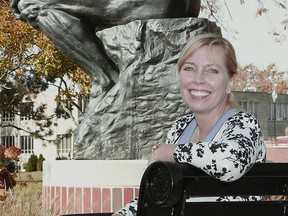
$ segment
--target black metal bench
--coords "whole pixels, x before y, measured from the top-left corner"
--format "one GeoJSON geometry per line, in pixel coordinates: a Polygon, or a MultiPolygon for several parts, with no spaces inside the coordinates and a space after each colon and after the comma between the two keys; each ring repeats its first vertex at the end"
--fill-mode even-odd
{"type": "Polygon", "coordinates": [[[265,196],[270,197],[275,195],[284,196],[288,196],[288,163],[270,163],[256,164],[242,177],[238,180],[228,183],[222,182],[211,177],[202,171],[188,164],[180,163],[161,162],[159,161],[152,164],[146,169],[141,182],[137,216],[209,216],[263,216],[280,216],[288,215],[288,200],[278,199],[271,200],[262,198],[260,201],[240,201],[218,202],[207,202],[203,201],[197,202],[189,202],[186,198],[197,197],[240,196],[265,196]]]}

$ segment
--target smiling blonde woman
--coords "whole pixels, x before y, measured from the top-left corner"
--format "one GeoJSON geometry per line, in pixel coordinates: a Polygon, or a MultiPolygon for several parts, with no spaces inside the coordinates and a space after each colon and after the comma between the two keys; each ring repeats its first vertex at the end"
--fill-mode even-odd
{"type": "MultiPolygon", "coordinates": [[[[157,160],[166,161],[171,161],[177,163],[188,163],[201,169],[214,178],[224,182],[228,182],[236,180],[240,178],[256,163],[261,163],[266,161],[266,150],[260,126],[256,118],[250,114],[237,110],[236,102],[232,100],[231,93],[237,72],[237,64],[235,52],[231,43],[219,35],[209,34],[204,34],[195,37],[185,46],[179,57],[178,63],[180,90],[181,95],[184,101],[191,110],[192,114],[180,118],[173,124],[167,136],[166,144],[161,144],[153,148],[149,160],[149,164],[157,160]]],[[[134,200],[116,213],[113,216],[122,215],[135,216],[137,211],[137,199],[134,200]]],[[[261,197],[214,197],[213,201],[223,201],[247,199],[250,200],[257,200],[261,197]]]]}

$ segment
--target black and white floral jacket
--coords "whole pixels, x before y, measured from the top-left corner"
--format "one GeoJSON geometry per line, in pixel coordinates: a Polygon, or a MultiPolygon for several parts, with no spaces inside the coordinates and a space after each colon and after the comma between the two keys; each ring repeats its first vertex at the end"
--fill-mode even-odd
{"type": "Polygon", "coordinates": [[[252,115],[242,112],[240,112],[231,117],[225,122],[212,140],[207,142],[190,143],[180,144],[179,145],[178,140],[187,126],[195,117],[191,115],[185,116],[179,119],[172,127],[168,133],[166,143],[175,144],[177,143],[178,145],[175,150],[174,155],[175,162],[186,162],[201,169],[211,176],[222,181],[231,181],[239,179],[243,175],[252,167],[254,163],[265,162],[266,158],[266,150],[261,130],[257,119],[252,115]]]}
{"type": "MultiPolygon", "coordinates": [[[[201,169],[211,176],[222,181],[233,181],[238,179],[242,176],[256,163],[265,162],[266,158],[266,150],[260,126],[256,118],[249,114],[243,112],[239,112],[225,121],[225,122],[211,141],[204,142],[179,144],[178,141],[185,129],[194,118],[193,114],[182,117],[173,124],[167,135],[166,144],[178,144],[174,153],[174,158],[176,162],[184,162],[189,163],[201,169]]],[[[119,211],[117,213],[121,215],[132,216],[136,216],[137,206],[137,199],[135,199],[119,211]]],[[[242,199],[245,197],[221,197],[215,200],[224,201],[242,199]]],[[[246,198],[250,200],[257,200],[257,198],[251,197],[246,198]]]]}

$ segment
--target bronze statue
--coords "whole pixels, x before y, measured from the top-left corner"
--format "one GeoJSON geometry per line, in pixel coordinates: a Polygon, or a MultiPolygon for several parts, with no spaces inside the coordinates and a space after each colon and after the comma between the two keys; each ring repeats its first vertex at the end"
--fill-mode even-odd
{"type": "Polygon", "coordinates": [[[24,20],[31,24],[34,28],[40,28],[61,51],[65,54],[80,67],[90,76],[92,85],[93,91],[98,93],[92,96],[102,98],[110,88],[111,89],[118,80],[119,72],[116,64],[106,55],[101,42],[94,33],[99,30],[117,25],[125,24],[131,21],[138,20],[170,18],[197,17],[200,9],[200,0],[13,0],[12,5],[12,9],[16,19],[24,20]]]}

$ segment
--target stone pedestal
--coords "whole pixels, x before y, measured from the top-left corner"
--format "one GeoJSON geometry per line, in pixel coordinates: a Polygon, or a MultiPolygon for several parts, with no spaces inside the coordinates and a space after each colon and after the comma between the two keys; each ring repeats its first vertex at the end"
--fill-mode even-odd
{"type": "Polygon", "coordinates": [[[43,205],[46,209],[50,208],[58,210],[62,214],[89,213],[94,213],[113,212],[118,210],[133,199],[138,196],[140,183],[143,174],[147,165],[147,161],[143,160],[61,160],[63,161],[44,162],[43,171],[43,205]]]}

